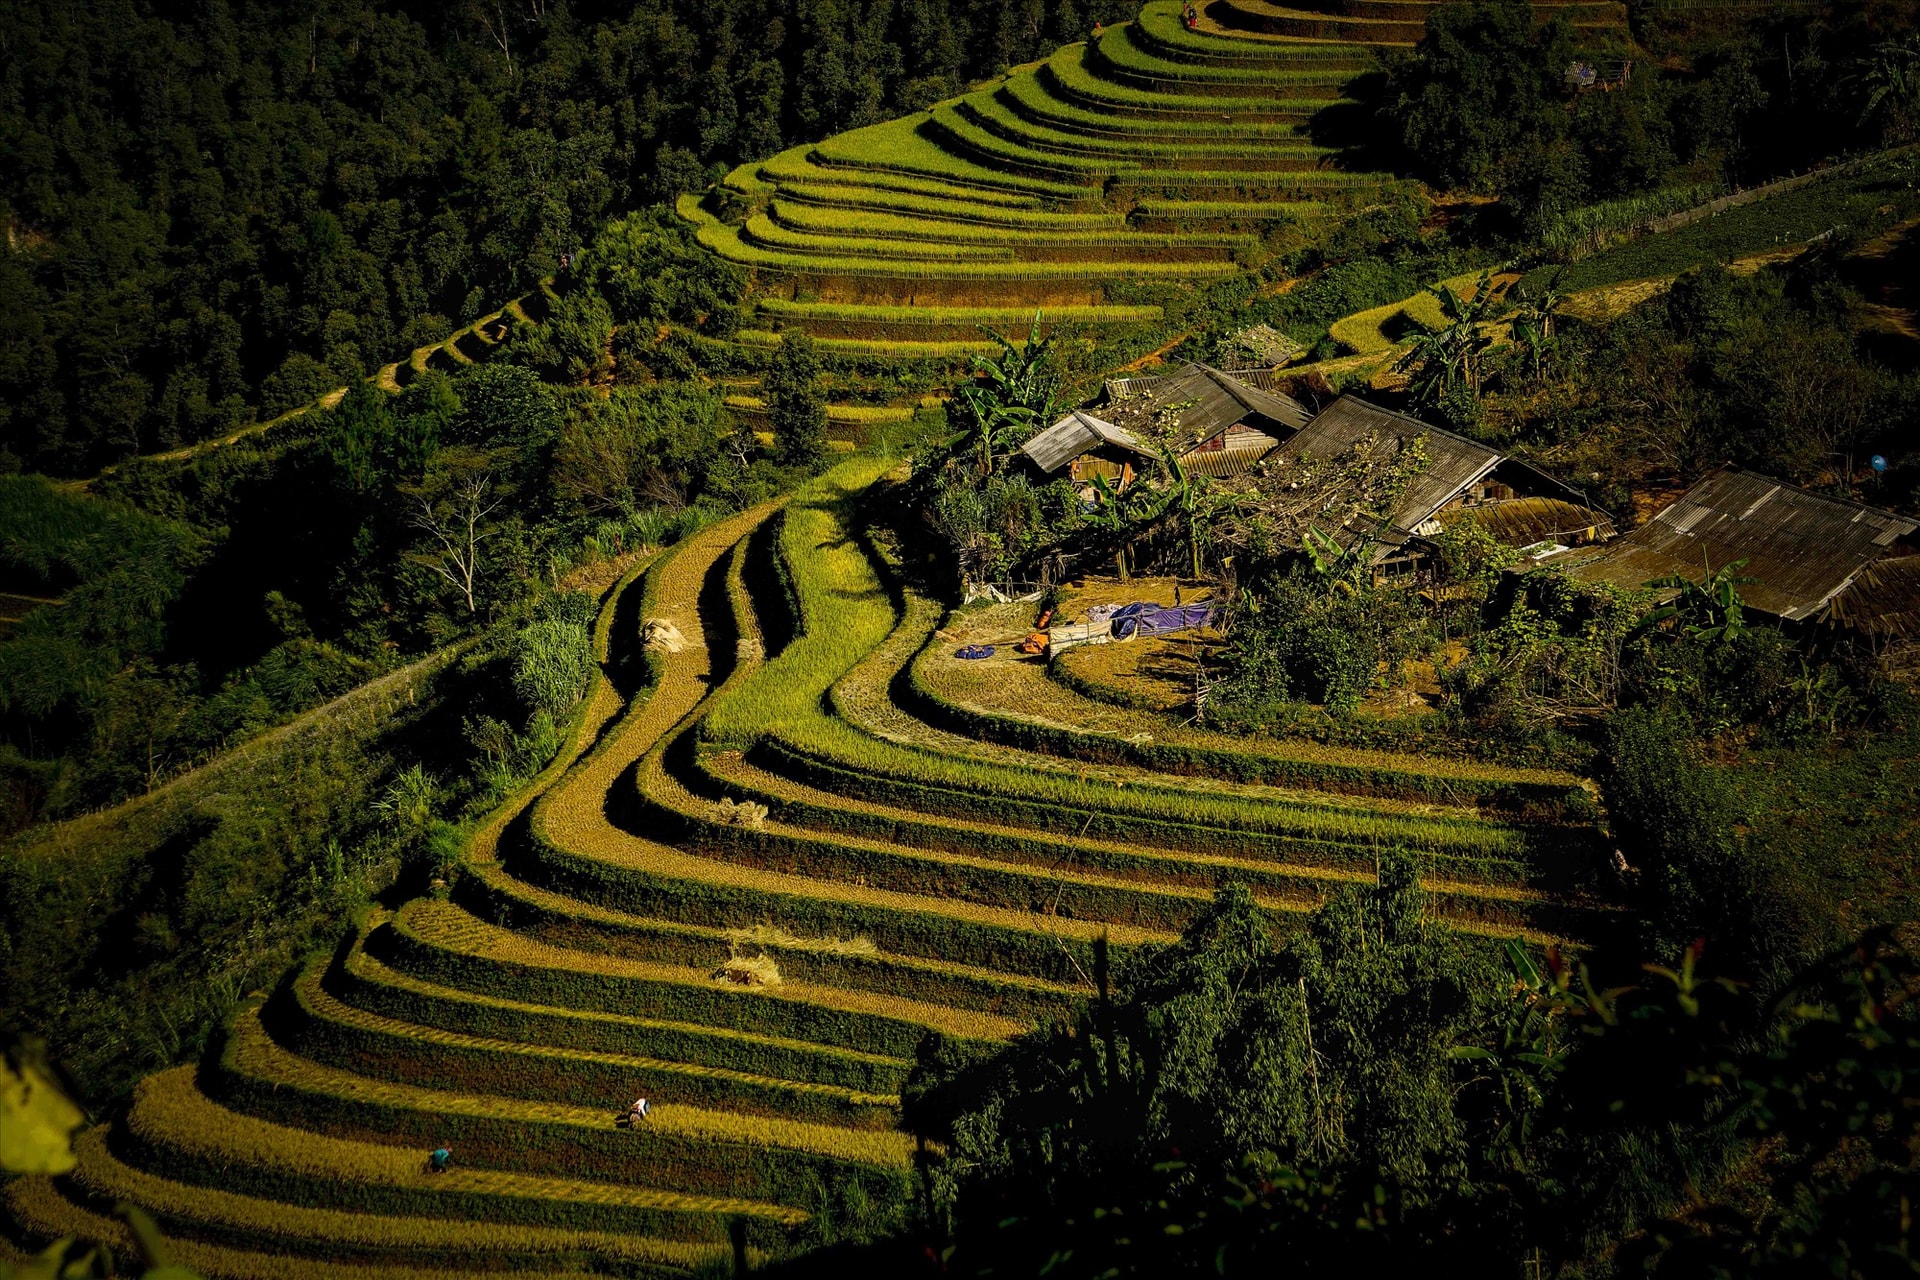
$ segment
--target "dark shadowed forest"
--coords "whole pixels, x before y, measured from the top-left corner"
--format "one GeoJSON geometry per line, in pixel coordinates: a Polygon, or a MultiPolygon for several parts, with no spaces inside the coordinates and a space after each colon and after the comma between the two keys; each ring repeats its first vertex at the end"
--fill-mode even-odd
{"type": "Polygon", "coordinates": [[[998,2],[978,0],[577,3],[288,5],[10,4],[0,18],[0,288],[10,301],[0,325],[0,461],[51,474],[84,474],[128,453],[157,451],[294,407],[492,309],[584,247],[609,216],[703,187],[736,162],[916,108],[1128,13],[1126,0],[998,2]]]}

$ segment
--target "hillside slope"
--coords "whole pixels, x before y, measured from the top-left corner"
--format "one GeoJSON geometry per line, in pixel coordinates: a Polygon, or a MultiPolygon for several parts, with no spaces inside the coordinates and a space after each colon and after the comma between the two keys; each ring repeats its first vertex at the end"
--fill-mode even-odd
{"type": "Polygon", "coordinates": [[[1471,934],[1580,939],[1610,927],[1615,912],[1588,888],[1597,858],[1582,823],[1582,781],[1566,775],[1210,735],[1087,701],[1033,666],[973,682],[937,636],[944,610],[900,579],[860,523],[858,498],[888,464],[857,457],[792,498],[709,527],[660,557],[626,591],[641,592],[636,618],[673,623],[684,644],[640,651],[638,628],[614,637],[606,671],[576,730],[575,749],[482,835],[451,891],[371,914],[348,942],[239,1016],[217,1054],[142,1083],[126,1120],[86,1135],[75,1175],[17,1180],[6,1191],[12,1234],[26,1244],[69,1232],[117,1234],[105,1211],[121,1197],[151,1208],[190,1264],[213,1276],[422,1276],[465,1272],[670,1274],[724,1264],[734,1222],[756,1255],[832,1236],[895,1210],[910,1192],[913,1140],[897,1129],[897,1095],[925,1034],[984,1053],[1084,992],[1096,937],[1125,949],[1171,939],[1226,881],[1245,883],[1283,926],[1399,849],[1423,866],[1436,911],[1471,934]],[[633,1132],[615,1120],[637,1094],[655,1100],[653,1116],[633,1132]],[[429,1174],[425,1153],[441,1144],[455,1152],[452,1172],[429,1174]],[[618,684],[638,656],[651,674],[644,690],[618,684]]]}

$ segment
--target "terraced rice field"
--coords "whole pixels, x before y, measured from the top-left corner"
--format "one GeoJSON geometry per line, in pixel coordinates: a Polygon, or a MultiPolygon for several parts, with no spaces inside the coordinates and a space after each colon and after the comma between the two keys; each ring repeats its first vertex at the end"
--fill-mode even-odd
{"type": "Polygon", "coordinates": [[[1473,936],[1589,939],[1616,918],[1593,884],[1583,781],[1570,776],[1219,736],[1086,698],[1029,662],[978,668],[952,658],[946,610],[907,583],[861,521],[861,497],[890,464],[855,456],[793,497],[712,526],[640,568],[608,596],[599,633],[606,670],[560,760],[481,831],[451,891],[369,914],[354,936],[240,1015],[208,1060],[147,1079],[123,1120],[83,1135],[75,1174],[10,1183],[6,1208],[23,1245],[75,1231],[121,1240],[108,1211],[121,1198],[149,1207],[190,1265],[213,1277],[426,1277],[480,1270],[518,1274],[725,1274],[736,1232],[754,1259],[791,1248],[856,1212],[890,1212],[912,1194],[914,1140],[897,1129],[898,1094],[924,1036],[984,1054],[1085,992],[1097,937],[1123,950],[1170,940],[1226,881],[1243,882],[1283,925],[1401,850],[1422,864],[1436,912],[1473,936]],[[670,620],[688,642],[678,653],[641,648],[642,621],[670,620]],[[656,1107],[637,1130],[616,1121],[639,1094],[656,1107]],[[444,1144],[453,1169],[430,1174],[426,1153],[444,1144]],[[762,821],[737,820],[745,801],[767,806],[762,821]]]}
{"type": "MultiPolygon", "coordinates": [[[[1148,0],[1137,17],[918,114],[852,131],[739,167],[706,198],[684,197],[678,207],[708,249],[751,270],[762,317],[756,336],[763,346],[781,324],[802,327],[844,356],[960,359],[979,339],[972,325],[1043,308],[1057,318],[1113,332],[1155,321],[1154,288],[1183,289],[1242,270],[1261,261],[1260,231],[1282,222],[1333,213],[1342,198],[1397,179],[1350,164],[1346,144],[1357,81],[1378,71],[1377,51],[1417,40],[1432,0],[1299,0],[1296,8],[1254,0],[1214,0],[1194,30],[1183,25],[1179,0],[1148,0]]],[[[1624,7],[1609,0],[1559,0],[1532,5],[1540,18],[1558,14],[1588,29],[1624,29],[1624,7]]]]}

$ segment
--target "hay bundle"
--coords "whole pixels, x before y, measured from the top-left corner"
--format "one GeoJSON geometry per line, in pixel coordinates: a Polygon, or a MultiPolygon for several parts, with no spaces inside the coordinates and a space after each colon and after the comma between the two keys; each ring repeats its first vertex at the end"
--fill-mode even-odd
{"type": "Polygon", "coordinates": [[[782,980],[777,963],[767,955],[745,956],[736,954],[729,957],[711,976],[716,979],[740,985],[759,987],[778,985],[782,980]]]}
{"type": "Polygon", "coordinates": [[[724,798],[713,805],[714,819],[721,824],[757,829],[763,827],[769,812],[767,806],[750,801],[736,802],[730,798],[724,798]]]}
{"type": "Polygon", "coordinates": [[[673,623],[664,619],[647,620],[642,629],[642,643],[647,648],[665,652],[669,654],[678,654],[687,647],[686,639],[673,623]]]}

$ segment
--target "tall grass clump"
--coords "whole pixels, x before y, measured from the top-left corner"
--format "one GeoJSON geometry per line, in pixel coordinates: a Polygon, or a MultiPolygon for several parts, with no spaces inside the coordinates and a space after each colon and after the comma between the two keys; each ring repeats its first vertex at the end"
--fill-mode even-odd
{"type": "Polygon", "coordinates": [[[595,610],[592,596],[572,592],[553,598],[542,615],[516,632],[511,643],[514,693],[533,715],[544,713],[557,722],[588,692],[595,669],[592,629],[595,610]]]}

